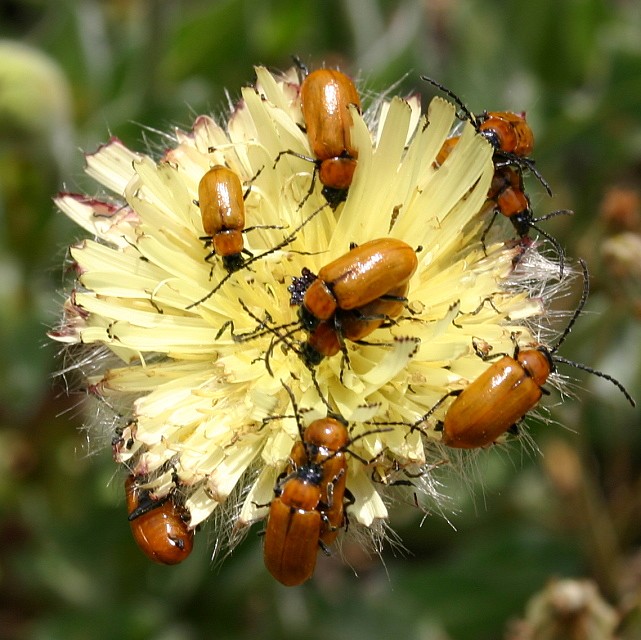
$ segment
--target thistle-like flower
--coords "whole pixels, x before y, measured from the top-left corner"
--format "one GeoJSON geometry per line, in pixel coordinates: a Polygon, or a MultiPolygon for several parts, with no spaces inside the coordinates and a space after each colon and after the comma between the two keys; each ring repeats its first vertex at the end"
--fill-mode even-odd
{"type": "Polygon", "coordinates": [[[442,165],[434,160],[456,122],[456,107],[441,98],[433,99],[424,115],[417,97],[375,100],[363,116],[352,106],[352,144],[358,151],[358,163],[346,200],[333,209],[322,196],[320,183],[309,193],[316,166],[300,156],[313,155],[304,128],[296,69],[279,76],[258,67],[256,87],[246,87],[224,127],[206,115],[197,118],[190,132],[176,131],[160,159],[131,151],[115,138],[87,157],[87,172],[111,193],[93,198],[65,192],[57,197],[58,207],[93,236],[69,249],[77,276],[53,339],[84,349],[80,364],[85,386],[113,409],[114,458],[142,481],[156,500],[171,493],[185,506],[191,530],[212,515],[220,543],[231,545],[251,523],[266,516],[279,474],[286,470],[301,424],[335,413],[347,422],[352,443],[347,487],[356,500],[349,508],[350,520],[379,531],[387,516],[385,497],[399,479],[412,478],[413,489],[438,502],[440,492],[430,470],[451,460],[438,429],[449,403],[444,396],[473,382],[491,364],[479,355],[514,352],[515,345],[537,345],[545,325],[546,298],[560,288],[558,267],[536,253],[536,243],[483,234],[488,224],[486,198],[494,170],[491,146],[467,123],[457,131],[461,139],[442,165]],[[342,352],[313,366],[303,356],[308,335],[290,302],[291,286],[351,250],[378,237],[401,240],[414,250],[419,265],[410,280],[403,313],[371,332],[364,343],[345,341],[342,352]],[[243,182],[246,223],[243,246],[252,255],[231,270],[203,244],[204,229],[197,189],[204,174],[217,164],[231,169],[243,182]]]}

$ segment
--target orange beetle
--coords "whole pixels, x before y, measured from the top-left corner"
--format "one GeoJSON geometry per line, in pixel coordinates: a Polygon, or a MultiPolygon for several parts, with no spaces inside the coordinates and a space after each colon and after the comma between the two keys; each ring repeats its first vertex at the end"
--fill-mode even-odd
{"type": "Polygon", "coordinates": [[[199,183],[198,192],[198,204],[201,211],[203,227],[206,235],[201,238],[207,241],[206,246],[213,246],[212,250],[204,259],[208,260],[216,254],[222,258],[224,268],[229,272],[237,271],[243,267],[244,261],[241,254],[244,250],[244,243],[242,234],[245,227],[245,215],[244,196],[240,180],[236,173],[221,165],[216,165],[205,173],[199,183]]]}
{"type": "Polygon", "coordinates": [[[300,304],[299,317],[302,327],[311,334],[301,348],[300,353],[303,360],[308,366],[316,366],[323,358],[332,356],[344,349],[344,340],[358,341],[370,334],[384,322],[401,314],[404,307],[410,279],[419,264],[415,252],[405,242],[392,238],[381,238],[352,248],[349,252],[321,268],[317,276],[306,269],[288,288],[291,294],[291,305],[300,304]]]}
{"type": "Polygon", "coordinates": [[[370,463],[346,448],[357,440],[373,433],[388,432],[389,428],[368,431],[350,439],[345,423],[333,416],[315,420],[303,431],[293,394],[290,388],[283,384],[290,398],[301,439],[294,444],[290,456],[290,464],[275,488],[275,498],[271,500],[264,540],[264,562],[271,575],[286,586],[298,585],[312,577],[319,547],[328,553],[327,546],[334,542],[339,532],[347,523],[345,508],[355,501],[346,486],[348,467],[346,453],[366,464],[370,463]]]}
{"type": "Polygon", "coordinates": [[[321,268],[317,276],[305,267],[289,287],[291,305],[300,305],[299,321],[277,326],[269,326],[267,322],[259,318],[240,300],[241,305],[245,312],[259,323],[258,330],[243,334],[234,334],[232,321],[225,323],[216,336],[220,336],[227,327],[231,326],[233,339],[238,342],[248,341],[271,332],[275,337],[265,355],[265,363],[271,374],[270,357],[277,345],[283,343],[296,352],[310,369],[326,358],[345,350],[344,339],[357,341],[368,335],[385,322],[400,315],[405,305],[409,282],[418,265],[416,254],[405,242],[391,238],[382,238],[354,247],[346,254],[321,268]],[[289,338],[302,328],[309,332],[308,340],[298,347],[289,338]]]}
{"type": "Polygon", "coordinates": [[[487,197],[496,204],[496,212],[499,212],[509,219],[520,237],[525,237],[533,227],[553,243],[562,259],[564,254],[557,241],[536,226],[535,223],[546,220],[554,216],[562,214],[573,214],[568,210],[555,211],[540,218],[534,218],[529,199],[525,192],[521,172],[511,166],[496,168],[487,197]]]}
{"type": "Polygon", "coordinates": [[[318,509],[321,499],[321,484],[323,476],[322,468],[318,465],[305,465],[292,474],[275,488],[276,497],[271,500],[267,526],[265,531],[263,554],[266,567],[273,577],[286,586],[295,586],[303,583],[313,575],[320,538],[322,522],[322,512],[318,509]]]}
{"type": "Polygon", "coordinates": [[[170,565],[177,564],[186,559],[192,551],[194,532],[188,528],[188,515],[185,509],[176,504],[171,496],[159,502],[153,502],[148,493],[137,488],[135,477],[131,475],[126,479],[125,486],[126,500],[130,523],[133,536],[140,549],[154,562],[170,565]]]}
{"type": "Polygon", "coordinates": [[[335,355],[344,348],[344,339],[357,342],[370,334],[384,322],[398,317],[403,311],[405,304],[405,297],[409,289],[409,282],[391,290],[383,296],[359,308],[348,311],[338,310],[332,321],[322,321],[309,335],[306,342],[301,346],[301,355],[305,363],[309,366],[316,366],[326,357],[330,357],[335,355]]]}
{"type": "Polygon", "coordinates": [[[303,432],[291,390],[286,386],[296,413],[296,419],[302,439],[294,444],[291,454],[289,471],[275,488],[275,498],[271,501],[264,541],[263,551],[265,564],[271,575],[287,587],[302,584],[313,575],[319,547],[327,552],[327,545],[334,541],[345,520],[344,504],[347,464],[343,451],[349,442],[346,426],[333,418],[326,418],[313,421],[303,432]]]}
{"type": "MultiPolygon", "coordinates": [[[[187,311],[205,302],[213,296],[234,274],[235,270],[242,268],[248,268],[253,263],[266,257],[285,247],[295,240],[299,231],[312,220],[328,205],[324,204],[310,214],[283,239],[270,248],[259,254],[251,256],[243,262],[239,254],[229,256],[230,260],[230,267],[227,274],[216,284],[216,286],[198,300],[186,306],[187,311]],[[235,266],[240,259],[239,268],[235,266]]],[[[279,226],[265,225],[261,225],[260,228],[282,228],[279,226]]],[[[260,227],[252,227],[253,230],[260,227]]],[[[250,230],[246,227],[245,231],[250,230]]],[[[239,231],[233,229],[230,231],[239,231]]],[[[204,240],[209,237],[203,237],[204,240]]],[[[246,253],[250,252],[242,250],[246,253]]]]}
{"type": "Polygon", "coordinates": [[[323,321],[310,333],[307,339],[300,348],[300,353],[304,363],[309,367],[317,366],[326,357],[332,357],[341,351],[342,347],[341,339],[335,327],[333,322],[323,321]]]}
{"type": "Polygon", "coordinates": [[[534,138],[532,130],[526,120],[524,111],[520,114],[511,112],[493,111],[484,113],[477,116],[478,130],[498,152],[505,154],[513,154],[517,156],[526,157],[531,154],[534,144],[534,138]]]}
{"type": "MultiPolygon", "coordinates": [[[[493,147],[495,167],[514,165],[532,172],[551,196],[550,186],[535,166],[533,160],[529,157],[534,147],[534,136],[531,128],[527,122],[524,112],[518,113],[502,111],[485,111],[480,114],[473,114],[458,95],[440,83],[426,76],[421,76],[421,79],[431,84],[444,93],[455,102],[463,116],[493,147]]],[[[436,163],[440,165],[456,143],[446,141],[447,148],[445,144],[436,159],[436,163]]]]}
{"type": "MultiPolygon", "coordinates": [[[[494,216],[481,236],[481,241],[485,247],[485,240],[498,212],[509,219],[521,239],[527,237],[532,228],[551,242],[559,256],[559,263],[560,279],[563,279],[565,253],[557,240],[539,227],[538,223],[559,215],[570,215],[574,212],[567,210],[557,210],[539,218],[535,218],[528,197],[525,193],[521,170],[498,163],[495,167],[493,178],[486,198],[494,204],[494,216]]],[[[437,167],[441,165],[459,141],[460,136],[454,136],[445,140],[434,162],[437,167]]]]}
{"type": "Polygon", "coordinates": [[[515,425],[531,410],[536,406],[544,393],[549,393],[543,387],[550,374],[555,371],[555,363],[561,362],[592,373],[609,381],[619,388],[631,404],[635,406],[634,400],[620,382],[605,373],[555,355],[557,350],[566,338],[585,305],[589,289],[589,279],[586,264],[581,260],[584,276],[584,286],[582,298],[570,321],[554,347],[550,348],[542,345],[532,349],[520,349],[516,347],[513,356],[504,355],[464,389],[446,394],[417,424],[424,421],[448,396],[457,396],[448,409],[441,426],[443,443],[454,448],[475,448],[489,445],[515,425]]]}
{"type": "Polygon", "coordinates": [[[409,281],[418,266],[418,261],[414,250],[403,241],[392,238],[382,238],[367,242],[352,249],[347,253],[321,268],[317,277],[306,269],[301,278],[296,278],[288,290],[292,293],[291,304],[302,304],[299,315],[302,325],[309,331],[313,331],[321,321],[326,321],[333,317],[338,309],[345,311],[361,308],[409,281]]]}
{"type": "Polygon", "coordinates": [[[310,190],[305,200],[313,191],[316,174],[324,186],[322,193],[332,208],[336,208],[345,198],[352,181],[357,162],[358,152],[351,142],[351,129],[353,122],[349,107],[353,104],[360,113],[361,105],[360,97],[352,80],[341,71],[329,69],[320,69],[309,73],[301,61],[295,58],[296,63],[305,75],[300,90],[301,109],[310,146],[315,157],[310,157],[291,151],[280,152],[275,161],[276,164],[282,155],[289,154],[314,163],[316,167],[310,190]]]}
{"type": "Polygon", "coordinates": [[[435,168],[440,167],[451,153],[460,140],[460,136],[451,136],[444,141],[433,163],[435,168]]]}
{"type": "Polygon", "coordinates": [[[345,424],[334,418],[328,417],[312,422],[303,432],[302,439],[294,445],[290,458],[296,467],[313,464],[322,466],[323,475],[321,485],[321,503],[324,507],[323,512],[326,517],[323,523],[320,539],[326,546],[332,544],[345,523],[345,496],[348,495],[348,504],[353,503],[353,498],[346,488],[347,472],[346,448],[351,442],[345,424]]]}
{"type": "Polygon", "coordinates": [[[467,387],[460,394],[448,409],[442,427],[442,442],[448,446],[459,448],[474,448],[488,446],[523,418],[525,414],[537,405],[544,392],[543,385],[554,368],[550,352],[545,348],[516,351],[514,357],[504,356],[497,362],[493,364],[467,387]]]}
{"type": "Polygon", "coordinates": [[[319,162],[319,179],[326,188],[344,192],[351,184],[358,154],[351,142],[352,117],[349,110],[349,105],[355,105],[360,112],[361,105],[359,95],[351,79],[340,71],[327,69],[319,69],[307,75],[302,84],[300,92],[301,106],[307,134],[312,150],[319,162]]]}
{"type": "Polygon", "coordinates": [[[305,448],[298,452],[296,444],[291,454],[292,462],[297,456],[301,464],[275,488],[276,497],[271,501],[265,534],[263,554],[266,567],[273,577],[286,586],[299,585],[312,577],[315,567],[317,554],[319,547],[328,553],[327,546],[334,541],[345,522],[344,502],[347,467],[343,452],[338,452],[325,456],[319,453],[317,462],[307,459],[305,448]]]}
{"type": "Polygon", "coordinates": [[[521,239],[527,236],[532,228],[551,242],[559,256],[559,263],[560,279],[563,279],[565,253],[557,240],[539,227],[538,223],[559,215],[573,215],[571,210],[558,210],[535,219],[527,194],[524,189],[521,171],[512,167],[506,166],[496,168],[488,194],[487,198],[495,204],[495,211],[494,216],[482,236],[481,240],[483,244],[498,212],[509,219],[521,239]]]}

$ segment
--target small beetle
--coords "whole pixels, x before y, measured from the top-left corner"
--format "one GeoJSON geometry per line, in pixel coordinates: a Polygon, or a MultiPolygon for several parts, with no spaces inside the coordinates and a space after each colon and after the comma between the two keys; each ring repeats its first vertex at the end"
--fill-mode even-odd
{"type": "Polygon", "coordinates": [[[477,116],[479,134],[480,132],[500,154],[513,154],[520,157],[528,157],[532,152],[534,144],[534,138],[532,130],[526,120],[524,111],[519,114],[511,112],[492,111],[483,113],[477,116]]]}
{"type": "Polygon", "coordinates": [[[264,559],[267,569],[278,581],[287,586],[294,586],[306,581],[313,575],[319,546],[327,553],[327,545],[334,541],[345,521],[344,502],[346,487],[347,461],[343,452],[350,441],[345,425],[333,418],[320,419],[313,422],[303,432],[296,410],[296,418],[302,440],[295,443],[290,454],[290,461],[293,468],[275,487],[276,497],[271,501],[264,541],[264,559]]]}
{"type": "Polygon", "coordinates": [[[335,355],[344,348],[344,340],[358,342],[370,334],[384,323],[398,317],[402,312],[405,305],[406,295],[409,289],[409,282],[391,290],[383,296],[356,309],[348,311],[338,310],[332,321],[322,321],[309,335],[307,341],[301,346],[301,354],[304,362],[309,366],[317,366],[323,358],[335,355]]]}
{"type": "Polygon", "coordinates": [[[361,107],[360,98],[352,80],[340,71],[327,69],[319,69],[307,75],[302,84],[300,92],[301,106],[307,134],[312,150],[319,162],[319,179],[326,188],[344,192],[351,184],[358,154],[351,142],[352,117],[349,110],[349,105],[355,105],[359,112],[361,107]]]}
{"type": "MultiPolygon", "coordinates": [[[[611,382],[623,393],[633,407],[636,403],[620,382],[605,373],[555,355],[560,346],[565,340],[583,309],[589,290],[589,278],[585,262],[581,260],[584,277],[583,293],[578,306],[555,346],[549,348],[543,345],[528,349],[520,349],[517,345],[512,356],[501,354],[501,359],[493,364],[463,390],[450,392],[439,401],[416,425],[424,422],[449,396],[457,396],[448,409],[441,426],[443,443],[454,448],[474,448],[488,446],[514,426],[531,410],[537,405],[543,394],[549,393],[543,386],[551,373],[555,371],[557,362],[564,363],[594,374],[611,382]]],[[[478,353],[484,360],[488,357],[478,353]]]]}
{"type": "Polygon", "coordinates": [[[384,322],[400,315],[406,301],[405,296],[409,288],[409,281],[418,266],[418,261],[415,251],[404,242],[393,238],[381,238],[352,248],[349,252],[321,268],[317,277],[306,269],[289,287],[292,305],[300,304],[299,317],[302,328],[310,334],[300,351],[303,361],[309,366],[316,366],[325,357],[334,356],[340,349],[345,352],[344,340],[358,341],[370,334],[384,322]]]}
{"type": "Polygon", "coordinates": [[[126,500],[130,523],[133,536],[140,549],[154,562],[170,565],[177,564],[186,559],[192,551],[194,532],[190,530],[187,523],[188,517],[186,510],[178,505],[171,495],[160,501],[153,501],[150,497],[148,492],[142,491],[136,486],[136,478],[131,474],[126,480],[125,485],[126,500]]]}
{"type": "Polygon", "coordinates": [[[268,570],[278,581],[287,586],[297,586],[312,577],[315,568],[317,551],[319,547],[322,522],[322,513],[318,508],[321,501],[321,484],[323,476],[322,468],[318,465],[310,464],[299,468],[294,474],[287,477],[275,490],[276,496],[272,499],[264,538],[264,561],[268,570]]]}
{"type": "Polygon", "coordinates": [[[309,331],[313,331],[321,321],[331,320],[337,310],[348,311],[361,308],[407,283],[417,269],[418,261],[414,250],[403,241],[392,238],[382,238],[367,242],[352,249],[347,253],[321,268],[316,278],[308,272],[303,274],[303,278],[296,279],[289,289],[292,294],[291,304],[301,304],[299,315],[303,327],[309,331]]]}
{"type": "Polygon", "coordinates": [[[455,136],[451,136],[445,139],[433,163],[435,169],[440,167],[451,153],[460,140],[460,136],[456,135],[455,136]]]}
{"type": "Polygon", "coordinates": [[[321,268],[318,276],[305,268],[289,287],[291,305],[300,305],[299,321],[277,326],[269,326],[268,322],[259,318],[239,299],[241,305],[245,312],[260,324],[257,330],[242,334],[234,334],[232,321],[225,323],[217,333],[218,338],[229,325],[235,342],[245,342],[271,332],[275,337],[265,354],[265,363],[271,375],[270,358],[277,345],[282,343],[297,353],[310,370],[324,359],[343,351],[347,361],[345,340],[359,341],[384,323],[400,315],[407,301],[405,297],[409,289],[409,281],[418,266],[416,252],[404,242],[393,238],[382,238],[354,247],[346,254],[321,268]],[[295,347],[291,337],[302,329],[309,333],[308,340],[295,347]]]}
{"type": "Polygon", "coordinates": [[[345,198],[352,181],[357,162],[358,153],[351,141],[351,129],[353,122],[349,106],[354,105],[360,113],[361,104],[359,95],[352,80],[341,71],[329,69],[321,69],[308,73],[306,67],[296,58],[296,63],[306,75],[301,85],[300,91],[301,109],[310,146],[315,157],[310,157],[291,151],[280,152],[276,159],[275,164],[282,155],[289,154],[314,163],[316,167],[309,192],[305,199],[312,193],[317,173],[320,181],[324,186],[322,193],[332,208],[336,208],[345,198]]]}
{"type": "MultiPolygon", "coordinates": [[[[524,112],[519,113],[500,111],[485,111],[480,114],[473,114],[458,95],[440,83],[426,76],[420,76],[422,80],[431,84],[444,93],[455,102],[463,116],[493,147],[495,167],[514,165],[532,172],[550,195],[552,193],[549,185],[538,170],[530,157],[534,144],[534,136],[531,128],[527,122],[524,112]]],[[[444,150],[445,157],[452,150],[444,150]]]]}
{"type": "Polygon", "coordinates": [[[295,467],[313,464],[322,466],[321,502],[324,506],[325,519],[322,527],[320,541],[326,545],[332,544],[345,523],[345,507],[354,502],[353,498],[346,488],[347,474],[347,460],[345,456],[346,449],[351,442],[345,424],[334,418],[328,417],[313,421],[302,434],[302,440],[295,444],[290,457],[295,467]],[[347,493],[348,504],[343,501],[347,493]]]}
{"type": "Polygon", "coordinates": [[[348,466],[346,452],[364,464],[371,463],[348,450],[348,446],[367,435],[389,431],[389,428],[363,432],[351,440],[345,423],[333,416],[315,420],[303,430],[294,396],[290,388],[283,384],[290,398],[301,439],[294,444],[290,456],[290,464],[275,488],[275,498],[271,501],[264,541],[264,559],[267,569],[278,581],[287,586],[300,585],[313,576],[319,547],[329,554],[327,546],[334,542],[340,530],[347,525],[346,507],[354,503],[354,498],[346,487],[348,466]]]}
{"type": "MultiPolygon", "coordinates": [[[[532,228],[546,238],[554,247],[559,257],[559,278],[563,279],[565,254],[559,242],[552,236],[536,225],[558,215],[573,215],[571,210],[558,210],[535,219],[527,194],[525,194],[521,169],[499,163],[495,166],[495,170],[486,199],[494,204],[494,215],[481,236],[481,242],[485,248],[485,239],[499,213],[508,218],[521,239],[526,238],[532,228]]],[[[455,147],[459,140],[459,136],[454,136],[445,140],[434,162],[435,166],[440,166],[455,147]]]]}
{"type": "Polygon", "coordinates": [[[322,321],[318,325],[309,335],[307,339],[300,347],[300,353],[304,363],[309,367],[317,366],[324,358],[333,356],[340,352],[342,348],[341,338],[337,332],[333,322],[329,321],[322,321]]]}
{"type": "Polygon", "coordinates": [[[205,257],[206,261],[216,255],[221,257],[225,269],[229,272],[237,271],[243,267],[244,261],[241,254],[244,250],[244,245],[242,233],[245,227],[245,213],[244,196],[240,180],[236,173],[221,165],[215,165],[206,172],[199,182],[198,191],[198,205],[201,211],[203,227],[206,235],[201,238],[208,241],[206,246],[213,246],[212,251],[205,257]]]}
{"type": "Polygon", "coordinates": [[[530,230],[534,229],[548,240],[554,247],[559,257],[559,278],[563,279],[565,255],[561,246],[557,240],[539,227],[538,223],[559,215],[573,215],[571,210],[557,210],[535,219],[527,194],[524,189],[521,171],[509,166],[496,168],[487,197],[495,206],[494,216],[485,230],[480,240],[485,246],[485,239],[498,213],[500,213],[509,219],[518,235],[522,239],[529,235],[530,230]]]}
{"type": "Polygon", "coordinates": [[[525,414],[536,406],[544,393],[543,385],[555,367],[550,352],[543,347],[535,349],[515,350],[513,357],[505,356],[492,365],[461,392],[446,413],[442,428],[442,442],[448,446],[458,448],[472,448],[483,447],[491,444],[525,416],[525,414]]]}

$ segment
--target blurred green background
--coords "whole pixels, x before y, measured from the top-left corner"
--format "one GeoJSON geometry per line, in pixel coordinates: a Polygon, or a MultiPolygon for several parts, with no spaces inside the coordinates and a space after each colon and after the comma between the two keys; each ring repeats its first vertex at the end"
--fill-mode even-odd
{"type": "MultiPolygon", "coordinates": [[[[551,201],[535,181],[528,180],[534,210],[539,216],[559,208],[575,209],[575,217],[558,217],[544,225],[574,257],[583,256],[591,266],[592,294],[587,309],[561,353],[613,374],[641,400],[641,285],[641,5],[634,0],[541,0],[504,3],[500,0],[347,1],[61,0],[7,0],[0,5],[0,267],[0,638],[188,640],[198,638],[404,638],[472,640],[542,637],[519,635],[513,620],[524,616],[527,600],[553,577],[584,577],[594,581],[605,599],[623,615],[621,638],[638,638],[641,591],[641,433],[639,416],[609,384],[577,371],[577,398],[551,410],[557,424],[532,424],[531,434],[543,455],[515,446],[480,452],[468,487],[449,483],[457,511],[448,522],[400,506],[392,521],[408,550],[404,557],[386,547],[382,562],[346,545],[344,551],[359,576],[337,558],[321,559],[313,582],[291,590],[276,584],[262,567],[261,544],[254,531],[218,571],[211,568],[209,556],[215,531],[200,532],[191,559],[176,568],[152,566],[131,540],[121,487],[108,449],[81,430],[91,408],[81,394],[68,396],[50,374],[63,365],[44,332],[55,323],[62,296],[65,247],[81,235],[53,206],[50,198],[60,189],[95,193],[97,188],[83,173],[83,150],[91,151],[114,134],[132,148],[145,149],[154,132],[189,126],[195,113],[224,111],[243,85],[253,81],[253,64],[287,68],[295,52],[311,66],[337,65],[359,78],[364,91],[378,91],[400,80],[399,93],[432,92],[417,77],[424,72],[460,93],[472,110],[525,109],[536,134],[535,159],[556,193],[551,201]]],[[[560,306],[571,309],[575,299],[567,297],[560,306]]],[[[554,391],[547,403],[559,403],[554,391]]]]}

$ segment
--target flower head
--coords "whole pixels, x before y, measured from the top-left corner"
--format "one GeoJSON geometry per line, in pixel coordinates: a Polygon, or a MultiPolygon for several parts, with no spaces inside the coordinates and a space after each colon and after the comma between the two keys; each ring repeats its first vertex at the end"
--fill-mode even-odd
{"type": "Polygon", "coordinates": [[[456,106],[436,97],[423,115],[418,98],[377,100],[363,116],[352,106],[352,143],[358,151],[358,164],[346,200],[333,210],[317,185],[308,193],[316,166],[304,158],[313,152],[304,132],[296,71],[279,76],[258,67],[256,87],[247,87],[224,127],[206,115],[197,118],[190,132],[176,131],[167,150],[158,160],[129,150],[115,138],[87,157],[87,171],[112,193],[94,198],[63,192],[56,204],[94,237],[71,247],[78,280],[65,305],[63,321],[52,337],[70,345],[82,345],[101,357],[86,377],[86,385],[125,416],[115,437],[114,456],[159,497],[178,490],[195,527],[213,514],[223,540],[265,515],[277,478],[287,466],[294,443],[300,439],[297,416],[303,424],[333,412],[349,424],[351,461],[346,485],[356,499],[349,516],[366,527],[382,523],[388,515],[382,491],[407,470],[418,476],[416,487],[438,502],[440,492],[429,470],[449,460],[437,426],[448,404],[433,409],[449,392],[466,387],[490,365],[478,353],[513,353],[515,345],[536,344],[550,281],[558,277],[558,269],[536,252],[534,244],[491,236],[481,241],[488,219],[484,206],[493,173],[492,148],[466,123],[458,144],[440,167],[434,160],[456,122],[456,106]],[[351,249],[379,237],[401,240],[415,250],[418,266],[410,280],[402,314],[371,332],[363,343],[344,341],[344,352],[311,366],[300,355],[309,334],[301,326],[288,289],[304,272],[316,273],[351,249]],[[244,247],[251,255],[240,269],[228,272],[219,258],[208,259],[197,187],[204,174],[218,164],[237,173],[246,190],[244,247]]]}

